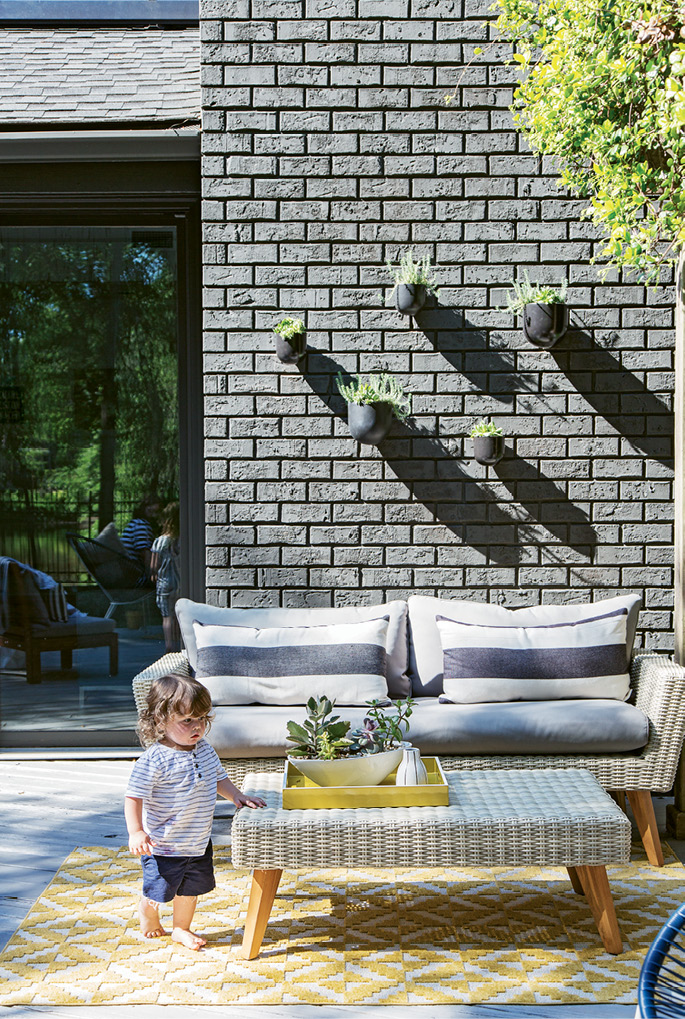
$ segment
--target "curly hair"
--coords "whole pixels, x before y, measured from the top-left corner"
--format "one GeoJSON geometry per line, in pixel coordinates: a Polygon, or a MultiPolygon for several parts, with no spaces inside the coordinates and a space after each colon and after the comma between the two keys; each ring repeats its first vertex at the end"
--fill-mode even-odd
{"type": "Polygon", "coordinates": [[[207,716],[207,733],[211,727],[211,694],[197,679],[173,672],[153,680],[147,696],[147,706],[140,715],[136,730],[142,746],[147,746],[161,739],[165,734],[167,725],[174,714],[186,717],[207,716]]]}

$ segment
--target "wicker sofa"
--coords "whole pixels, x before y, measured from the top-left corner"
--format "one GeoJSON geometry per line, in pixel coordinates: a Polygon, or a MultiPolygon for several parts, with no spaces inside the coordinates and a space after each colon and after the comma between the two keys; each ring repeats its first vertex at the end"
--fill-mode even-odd
{"type": "MultiPolygon", "coordinates": [[[[410,738],[425,753],[438,753],[445,770],[584,768],[593,773],[602,785],[620,799],[627,795],[650,862],[661,866],[663,858],[650,794],[671,790],[685,734],[685,670],[664,655],[636,653],[630,661],[630,703],[619,700],[569,700],[475,704],[438,703],[442,688],[441,649],[436,643],[435,613],[452,604],[438,599],[410,598],[408,603],[389,602],[388,686],[392,697],[411,692],[416,699],[410,738]],[[618,734],[612,732],[613,718],[618,734]]],[[[240,782],[247,771],[278,771],[284,766],[286,720],[304,717],[304,705],[284,704],[225,703],[213,692],[215,719],[210,737],[235,782],[240,782]]],[[[210,622],[231,627],[310,626],[373,616],[374,608],[320,609],[223,609],[180,600],[178,613],[187,650],[166,655],[133,679],[133,691],[138,711],[142,710],[152,679],[171,671],[192,675],[197,658],[191,624],[204,613],[210,622]]],[[[553,608],[510,612],[493,606],[499,625],[541,625],[536,613],[554,612],[553,608]]],[[[338,706],[335,711],[357,724],[366,713],[363,705],[338,706]]],[[[632,614],[631,648],[637,617],[637,603],[632,614]]],[[[567,614],[578,607],[560,607],[567,614]]],[[[485,607],[476,605],[477,619],[485,607]]],[[[388,607],[375,606],[376,614],[388,607]]],[[[211,681],[202,679],[212,691],[211,681]]]]}

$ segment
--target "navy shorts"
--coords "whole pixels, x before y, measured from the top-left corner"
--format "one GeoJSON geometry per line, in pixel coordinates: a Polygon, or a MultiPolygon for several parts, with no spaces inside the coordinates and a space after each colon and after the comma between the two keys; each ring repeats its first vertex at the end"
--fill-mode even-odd
{"type": "Polygon", "coordinates": [[[196,896],[208,893],[216,887],[213,868],[212,843],[210,839],[204,855],[200,857],[176,856],[141,856],[143,871],[143,895],[154,902],[163,903],[170,902],[176,895],[196,896]]]}

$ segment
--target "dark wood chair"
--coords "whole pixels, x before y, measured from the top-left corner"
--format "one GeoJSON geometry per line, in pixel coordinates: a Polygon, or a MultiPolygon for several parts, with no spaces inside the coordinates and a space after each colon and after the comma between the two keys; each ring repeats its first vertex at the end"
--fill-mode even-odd
{"type": "Polygon", "coordinates": [[[118,638],[114,620],[86,616],[73,619],[50,617],[62,615],[52,606],[46,604],[31,572],[14,560],[4,559],[2,563],[3,584],[0,617],[0,647],[23,651],[26,657],[27,682],[41,683],[41,653],[49,651],[59,651],[62,669],[71,668],[73,651],[86,648],[109,647],[109,675],[116,675],[118,671],[118,638]]]}

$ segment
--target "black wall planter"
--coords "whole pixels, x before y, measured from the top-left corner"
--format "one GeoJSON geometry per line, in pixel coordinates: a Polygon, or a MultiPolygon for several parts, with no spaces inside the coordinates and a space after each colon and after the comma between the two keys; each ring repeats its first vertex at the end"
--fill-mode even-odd
{"type": "Polygon", "coordinates": [[[352,437],[362,444],[376,445],[384,439],[390,430],[393,414],[391,405],[386,402],[376,402],[376,403],[361,405],[352,403],[348,404],[348,425],[352,437]]]}
{"type": "Polygon", "coordinates": [[[472,437],[474,452],[474,456],[477,461],[483,465],[492,466],[499,462],[504,455],[504,436],[500,435],[482,435],[472,437]]]}
{"type": "Polygon", "coordinates": [[[568,321],[567,308],[565,304],[561,303],[547,304],[535,303],[525,305],[523,315],[523,327],[526,338],[536,346],[543,348],[550,348],[566,333],[568,321]]]}
{"type": "Polygon", "coordinates": [[[293,335],[289,340],[276,332],[276,353],[279,360],[286,364],[295,364],[303,357],[306,352],[306,335],[304,332],[293,335]]]}
{"type": "Polygon", "coordinates": [[[397,284],[395,291],[395,301],[397,311],[404,315],[413,316],[423,307],[426,299],[426,289],[424,285],[418,284],[397,284]]]}

